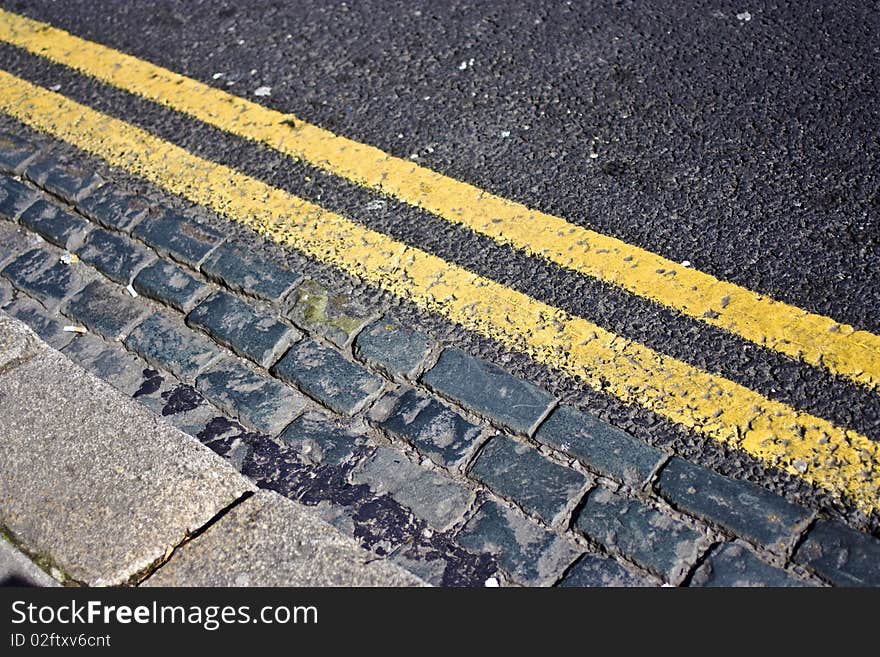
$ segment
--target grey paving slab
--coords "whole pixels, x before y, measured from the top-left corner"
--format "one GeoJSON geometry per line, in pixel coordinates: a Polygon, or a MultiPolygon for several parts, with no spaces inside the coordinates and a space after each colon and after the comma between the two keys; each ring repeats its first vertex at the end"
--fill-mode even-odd
{"type": "Polygon", "coordinates": [[[0,536],[0,587],[9,586],[56,587],[60,585],[58,581],[45,572],[27,556],[8,541],[0,536]]]}
{"type": "Polygon", "coordinates": [[[470,474],[502,496],[509,498],[525,510],[538,516],[550,525],[574,503],[588,481],[583,474],[552,461],[531,446],[519,442],[508,436],[495,436],[484,446],[470,470],[470,474]]]}
{"type": "Polygon", "coordinates": [[[462,517],[475,499],[475,492],[444,474],[411,462],[401,451],[387,447],[378,447],[372,456],[352,473],[352,482],[357,483],[367,483],[376,494],[389,494],[396,500],[413,511],[415,515],[441,531],[451,526],[462,517]]]}
{"type": "Polygon", "coordinates": [[[631,435],[570,406],[562,405],[553,411],[549,417],[543,422],[535,435],[536,440],[573,456],[600,474],[637,486],[644,484],[665,456],[664,452],[653,447],[631,435]]]}
{"type": "Polygon", "coordinates": [[[692,576],[689,585],[695,587],[798,587],[809,586],[810,583],[798,579],[784,570],[773,566],[762,561],[746,547],[733,543],[724,543],[713,548],[709,554],[692,576]]]}
{"type": "Polygon", "coordinates": [[[658,479],[657,486],[661,494],[677,507],[688,512],[716,522],[741,537],[749,539],[779,553],[784,553],[812,516],[812,512],[750,482],[728,478],[702,467],[690,463],[674,456],[664,467],[658,479]]]}
{"type": "Polygon", "coordinates": [[[381,586],[386,587],[423,586],[424,582],[389,561],[379,559],[301,505],[268,491],[262,491],[238,505],[202,534],[175,552],[171,559],[145,582],[145,586],[381,586]]]}
{"type": "MultiPolygon", "coordinates": [[[[44,557],[73,579],[93,585],[122,584],[161,558],[166,552],[254,486],[201,444],[130,401],[56,351],[44,347],[28,361],[0,374],[4,411],[0,417],[0,523],[31,553],[44,557]]],[[[9,335],[15,331],[8,322],[16,321],[1,314],[0,334],[9,335]]]]}
{"type": "Polygon", "coordinates": [[[43,346],[35,334],[23,323],[12,318],[4,312],[0,312],[0,372],[3,372],[29,360],[36,354],[43,350],[43,346]]]}
{"type": "Polygon", "coordinates": [[[554,398],[545,390],[522,379],[516,378],[495,365],[473,357],[458,349],[447,348],[442,353],[437,363],[422,376],[422,381],[432,389],[501,425],[522,434],[529,434],[554,402],[554,398]]]}

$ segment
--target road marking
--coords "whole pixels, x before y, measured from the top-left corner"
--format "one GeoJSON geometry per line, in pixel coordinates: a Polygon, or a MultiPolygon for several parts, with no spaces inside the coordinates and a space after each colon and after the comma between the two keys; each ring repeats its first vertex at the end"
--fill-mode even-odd
{"type": "Polygon", "coordinates": [[[0,71],[0,111],[182,197],[248,226],[275,242],[290,246],[315,259],[334,266],[544,364],[579,378],[593,388],[641,406],[713,439],[739,449],[837,495],[847,497],[868,514],[880,508],[880,444],[863,435],[769,399],[745,387],[662,354],[577,317],[372,230],[233,169],[196,156],[141,129],[0,71]]]}
{"type": "Polygon", "coordinates": [[[564,267],[612,284],[755,343],[875,389],[880,387],[880,336],[773,299],[672,261],[648,251],[503,198],[372,147],[338,135],[290,115],[270,109],[105,46],[75,36],[44,23],[0,10],[0,40],[74,69],[116,87],[161,104],[233,134],[261,143],[326,171],[415,206],[532,255],[540,256],[564,267]]]}

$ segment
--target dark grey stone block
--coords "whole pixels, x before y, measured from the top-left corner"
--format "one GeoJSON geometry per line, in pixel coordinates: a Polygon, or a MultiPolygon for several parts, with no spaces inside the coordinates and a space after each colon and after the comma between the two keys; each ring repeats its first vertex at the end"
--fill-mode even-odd
{"type": "Polygon", "coordinates": [[[63,349],[63,352],[76,362],[129,397],[150,395],[159,390],[164,382],[164,376],[152,368],[136,355],[129,352],[117,343],[108,343],[95,335],[79,335],[63,349]]]}
{"type": "Polygon", "coordinates": [[[625,556],[641,566],[673,583],[678,583],[700,555],[704,547],[705,540],[702,534],[664,513],[642,502],[599,487],[590,493],[575,522],[577,528],[587,536],[613,550],[617,550],[625,556]]]}
{"type": "Polygon", "coordinates": [[[430,352],[434,342],[426,335],[406,328],[393,318],[386,317],[378,320],[365,328],[358,334],[354,344],[354,352],[356,357],[370,365],[381,369],[390,375],[396,375],[412,378],[416,374],[430,352]]]}
{"type": "Polygon", "coordinates": [[[143,304],[139,304],[126,293],[116,286],[96,280],[90,283],[82,290],[71,298],[63,312],[79,321],[90,330],[111,340],[115,340],[127,334],[130,328],[142,319],[148,310],[143,304]]]}
{"type": "Polygon", "coordinates": [[[77,334],[63,331],[65,323],[59,315],[49,313],[37,302],[27,297],[19,295],[15,300],[3,307],[3,311],[24,322],[47,343],[56,349],[63,349],[77,334]]]}
{"type": "Polygon", "coordinates": [[[107,228],[129,233],[133,226],[145,216],[149,208],[148,201],[125,192],[113,184],[106,184],[79,201],[75,207],[86,216],[107,228]]]}
{"type": "Polygon", "coordinates": [[[259,431],[274,436],[284,429],[305,407],[306,400],[292,389],[275,380],[257,373],[233,358],[225,358],[214,363],[196,379],[196,387],[210,400],[239,419],[245,424],[259,431]]]}
{"type": "Polygon", "coordinates": [[[17,220],[21,213],[32,203],[37,199],[37,195],[35,191],[23,183],[6,176],[0,176],[0,217],[13,221],[17,220]]]}
{"type": "Polygon", "coordinates": [[[82,267],[63,264],[58,256],[42,248],[35,248],[25,253],[6,265],[2,273],[14,286],[40,301],[49,309],[53,309],[71,294],[81,289],[88,281],[87,274],[82,267]]]}
{"type": "Polygon", "coordinates": [[[299,332],[268,315],[262,314],[249,304],[238,298],[219,290],[194,308],[187,317],[187,324],[205,331],[216,340],[239,354],[265,367],[273,363],[290,343],[301,338],[299,332]]]}
{"type": "Polygon", "coordinates": [[[868,534],[850,528],[838,522],[823,519],[816,523],[797,550],[794,556],[794,561],[812,570],[836,586],[857,587],[873,587],[880,586],[880,540],[868,534]]]}
{"type": "Polygon", "coordinates": [[[212,342],[201,335],[187,328],[181,323],[173,320],[159,313],[155,313],[142,322],[133,330],[125,341],[126,347],[136,352],[148,362],[169,371],[187,381],[191,381],[213,360],[221,355],[221,351],[212,342]]]}
{"type": "Polygon", "coordinates": [[[186,314],[204,295],[207,286],[176,265],[163,260],[158,260],[140,271],[136,276],[132,284],[134,288],[138,293],[161,302],[186,314]]]}
{"type": "Polygon", "coordinates": [[[225,236],[218,230],[195,222],[176,213],[167,210],[159,214],[146,216],[132,231],[133,236],[144,241],[162,254],[167,254],[173,259],[196,268],[210,251],[224,240],[225,236]]]}
{"type": "Polygon", "coordinates": [[[82,243],[82,239],[91,227],[85,219],[64,210],[58,206],[41,199],[28,207],[20,216],[20,223],[55,245],[65,249],[75,250],[82,243]]]}
{"type": "Polygon", "coordinates": [[[809,510],[794,504],[775,494],[750,482],[728,478],[674,456],[661,472],[657,484],[660,493],[675,506],[690,513],[715,522],[739,536],[746,538],[778,552],[784,552],[812,514],[809,510]]]}
{"type": "Polygon", "coordinates": [[[155,259],[155,255],[142,246],[123,235],[102,229],[93,229],[85,239],[82,246],[77,253],[81,260],[93,266],[114,281],[126,285],[130,283],[135,273],[146,264],[155,259]]]}
{"type": "Polygon", "coordinates": [[[516,581],[525,585],[547,586],[553,584],[582,551],[574,543],[546,530],[515,511],[493,501],[486,501],[457,535],[458,542],[465,548],[478,553],[487,552],[494,555],[503,569],[516,581]]]}
{"type": "Polygon", "coordinates": [[[665,453],[635,438],[629,434],[572,407],[563,405],[555,409],[535,434],[535,439],[575,457],[600,474],[614,478],[637,487],[644,484],[665,455],[665,453]]]}
{"type": "Polygon", "coordinates": [[[734,543],[723,543],[713,548],[707,557],[692,576],[689,586],[694,587],[799,587],[812,585],[810,583],[799,580],[784,570],[765,563],[745,547],[734,543]]]}
{"type": "Polygon", "coordinates": [[[447,529],[460,520],[475,500],[475,492],[444,474],[413,463],[401,452],[389,447],[378,447],[370,458],[356,468],[352,474],[352,481],[356,484],[365,483],[378,495],[388,494],[434,528],[440,531],[447,529]]]}
{"type": "Polygon", "coordinates": [[[288,353],[272,368],[272,372],[280,378],[295,385],[301,390],[338,413],[347,414],[354,413],[379,392],[384,384],[383,380],[368,371],[362,367],[347,360],[337,351],[320,345],[310,340],[306,340],[292,347],[288,353]]]}
{"type": "Polygon", "coordinates": [[[8,173],[19,173],[24,167],[25,163],[37,153],[39,147],[15,135],[8,133],[0,134],[0,171],[8,173]]]}
{"type": "Polygon", "coordinates": [[[36,238],[25,230],[14,224],[7,222],[0,222],[0,263],[4,264],[19,255],[32,248],[35,244],[36,238]]]}
{"type": "Polygon", "coordinates": [[[618,588],[648,587],[652,584],[643,576],[632,572],[611,557],[593,554],[587,554],[577,561],[568,571],[560,584],[561,587],[578,588],[596,587],[601,588],[618,588]]]}
{"type": "Polygon", "coordinates": [[[467,421],[460,415],[429,396],[410,388],[405,391],[397,400],[389,417],[379,423],[381,427],[390,433],[411,443],[421,452],[437,463],[449,467],[454,467],[460,464],[468,457],[481,434],[481,428],[467,421]]]}
{"type": "Polygon", "coordinates": [[[102,184],[103,179],[91,169],[85,168],[71,162],[68,157],[55,154],[48,154],[37,159],[28,164],[24,172],[27,177],[39,186],[72,204],[92,189],[102,184]]]}
{"type": "Polygon", "coordinates": [[[348,295],[334,294],[313,280],[305,280],[293,294],[293,304],[288,316],[295,324],[314,334],[320,335],[335,345],[341,347],[346,346],[359,330],[373,318],[373,314],[361,306],[348,295]]]}
{"type": "Polygon", "coordinates": [[[497,493],[512,500],[526,511],[537,515],[550,525],[574,500],[587,482],[586,478],[580,473],[551,461],[535,449],[506,436],[496,436],[487,443],[472,466],[470,473],[497,493]]]}
{"type": "Polygon", "coordinates": [[[528,435],[547,411],[554,400],[548,392],[526,381],[514,377],[497,366],[473,357],[458,349],[444,349],[436,365],[422,376],[422,381],[434,390],[497,423],[514,431],[528,435]]]}
{"type": "Polygon", "coordinates": [[[293,448],[305,461],[318,465],[328,464],[338,466],[351,461],[369,441],[367,434],[318,412],[307,412],[292,422],[280,435],[281,441],[293,448]]]}
{"type": "Polygon", "coordinates": [[[201,266],[201,270],[211,278],[222,283],[231,289],[274,302],[279,302],[301,277],[298,273],[283,267],[255,252],[243,250],[228,244],[223,244],[214,251],[201,266]]]}

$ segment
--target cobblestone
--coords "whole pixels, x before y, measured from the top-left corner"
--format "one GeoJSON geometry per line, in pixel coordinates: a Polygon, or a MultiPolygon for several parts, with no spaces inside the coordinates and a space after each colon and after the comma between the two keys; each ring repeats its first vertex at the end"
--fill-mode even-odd
{"type": "Polygon", "coordinates": [[[783,498],[752,483],[728,478],[674,456],[661,472],[657,484],[661,494],[675,506],[692,514],[717,523],[741,537],[747,538],[777,552],[784,552],[812,515],[810,511],[787,501],[783,498]]]}
{"type": "Polygon", "coordinates": [[[675,584],[680,582],[706,546],[702,534],[643,502],[614,493],[603,487],[599,487],[590,493],[575,522],[577,528],[587,536],[613,550],[617,550],[637,564],[675,584]]]}
{"type": "Polygon", "coordinates": [[[87,282],[87,274],[82,267],[63,264],[57,255],[43,248],[35,248],[20,256],[11,262],[2,270],[2,274],[17,288],[37,299],[50,310],[54,309],[64,300],[74,292],[81,289],[87,282]]]}
{"type": "Polygon", "coordinates": [[[350,462],[369,441],[364,431],[357,431],[350,427],[319,412],[307,412],[292,422],[279,437],[281,441],[294,449],[307,462],[317,465],[331,464],[337,466],[350,462]]]}
{"type": "Polygon", "coordinates": [[[77,202],[76,208],[86,216],[107,228],[119,231],[128,232],[148,213],[149,205],[145,200],[125,192],[111,183],[103,186],[77,202]]]}
{"type": "Polygon", "coordinates": [[[417,374],[431,350],[434,343],[428,336],[404,327],[395,319],[386,317],[380,319],[363,329],[358,335],[354,344],[355,356],[369,365],[381,369],[388,375],[412,378],[417,374]]]}
{"type": "Polygon", "coordinates": [[[432,389],[499,424],[516,432],[529,435],[554,401],[553,397],[546,391],[528,382],[514,377],[497,366],[475,358],[458,349],[447,348],[442,353],[437,363],[422,376],[422,381],[432,389]]]}
{"type": "Polygon", "coordinates": [[[148,362],[171,372],[176,376],[191,382],[209,363],[220,356],[221,352],[213,343],[179,323],[159,313],[155,313],[138,325],[125,340],[125,346],[136,352],[148,362]]]}
{"type": "Polygon", "coordinates": [[[0,217],[13,221],[17,220],[22,211],[28,207],[37,197],[36,193],[25,184],[9,177],[4,176],[0,176],[0,217]]]}
{"type": "Polygon", "coordinates": [[[64,210],[58,206],[41,199],[28,207],[20,216],[20,223],[41,236],[48,241],[63,249],[75,250],[80,246],[85,235],[92,226],[85,219],[64,210]]]}
{"type": "Polygon", "coordinates": [[[276,435],[286,427],[305,407],[305,399],[288,387],[273,379],[260,375],[231,357],[218,360],[197,378],[196,387],[209,399],[247,425],[267,434],[276,435]]]}
{"type": "Polygon", "coordinates": [[[400,503],[410,509],[418,517],[429,523],[433,528],[441,531],[450,527],[460,519],[474,501],[475,495],[473,491],[445,475],[413,463],[401,452],[389,447],[378,447],[370,458],[353,471],[352,478],[353,483],[366,483],[378,495],[389,494],[400,503]]]}
{"type": "Polygon", "coordinates": [[[745,547],[734,543],[724,543],[714,547],[704,561],[692,576],[689,586],[696,587],[800,587],[810,585],[795,578],[786,571],[763,562],[745,547]]]}
{"type": "Polygon", "coordinates": [[[287,354],[272,368],[272,372],[282,380],[292,383],[305,393],[339,413],[349,415],[356,412],[382,389],[383,381],[362,367],[345,359],[340,353],[310,340],[306,340],[293,346],[287,354]]]}
{"type": "Polygon", "coordinates": [[[338,347],[345,347],[359,330],[372,319],[372,315],[347,296],[334,294],[313,280],[305,280],[293,294],[293,304],[288,314],[289,318],[298,326],[323,337],[338,347]]]}
{"type": "Polygon", "coordinates": [[[60,317],[49,313],[37,302],[22,295],[3,307],[3,311],[22,321],[30,327],[37,335],[51,346],[59,350],[69,344],[76,334],[63,331],[63,324],[60,317]]]}
{"type": "Polygon", "coordinates": [[[274,302],[279,302],[301,277],[298,273],[281,267],[270,260],[252,252],[245,251],[227,244],[222,244],[210,254],[201,267],[202,271],[211,278],[221,282],[231,289],[274,302]]]}
{"type": "Polygon", "coordinates": [[[294,329],[280,322],[273,317],[261,313],[245,301],[219,290],[194,308],[187,317],[187,324],[205,331],[224,346],[264,367],[270,366],[291,343],[301,338],[301,334],[294,329]]]}
{"type": "Polygon", "coordinates": [[[92,189],[102,184],[103,180],[99,175],[92,170],[73,164],[68,157],[54,154],[48,154],[32,161],[26,167],[24,172],[27,177],[39,186],[60,197],[69,203],[73,204],[92,189]]]}
{"type": "Polygon", "coordinates": [[[15,135],[3,132],[0,136],[0,171],[8,173],[19,173],[24,169],[24,165],[38,152],[38,147],[15,135]]]}
{"type": "Polygon", "coordinates": [[[192,308],[204,295],[207,289],[205,285],[177,266],[163,260],[159,260],[141,270],[134,279],[133,286],[138,293],[161,302],[184,313],[189,312],[192,308]]]}
{"type": "Polygon", "coordinates": [[[34,246],[35,242],[32,235],[14,224],[4,222],[0,222],[0,265],[4,265],[18,255],[22,254],[34,246]]]}
{"type": "Polygon", "coordinates": [[[128,285],[138,270],[155,258],[153,254],[127,237],[102,229],[95,229],[88,234],[77,254],[83,261],[93,266],[112,280],[123,285],[128,285]]]}
{"type": "Polygon", "coordinates": [[[608,476],[637,487],[645,483],[666,454],[624,432],[572,407],[563,405],[554,410],[534,435],[536,440],[553,447],[576,458],[601,475],[608,476]]]}
{"type": "Polygon", "coordinates": [[[470,473],[497,493],[512,500],[523,509],[538,516],[548,524],[553,524],[576,498],[587,482],[586,478],[580,473],[551,461],[535,449],[506,436],[496,436],[487,443],[470,469],[470,473]]]}
{"type": "Polygon", "coordinates": [[[89,329],[110,340],[115,340],[123,338],[133,326],[143,318],[147,311],[143,305],[134,301],[131,297],[116,286],[96,280],[90,283],[68,301],[64,312],[79,321],[89,329]]]}
{"type": "Polygon", "coordinates": [[[212,249],[222,242],[224,237],[220,232],[212,228],[195,222],[171,211],[164,211],[159,214],[149,214],[132,231],[133,236],[144,241],[162,254],[166,254],[175,260],[196,268],[212,249]]]}
{"type": "Polygon", "coordinates": [[[382,429],[397,437],[408,441],[424,454],[440,465],[453,468],[462,464],[469,456],[482,433],[481,427],[475,425],[431,397],[411,388],[407,388],[396,400],[389,416],[379,423],[382,429]]]}
{"type": "Polygon", "coordinates": [[[581,552],[575,544],[540,527],[515,511],[490,500],[485,502],[457,535],[458,542],[464,547],[478,553],[488,552],[494,555],[503,569],[507,571],[513,579],[522,584],[542,586],[552,585],[581,552]]]}
{"type": "Polygon", "coordinates": [[[563,587],[576,587],[580,588],[595,587],[603,588],[624,587],[647,587],[652,585],[645,577],[633,573],[612,558],[603,555],[587,554],[577,561],[568,571],[559,585],[563,587]]]}
{"type": "Polygon", "coordinates": [[[845,526],[838,522],[822,519],[815,524],[795,553],[793,561],[803,565],[837,586],[855,587],[880,586],[880,540],[872,536],[845,526]]]}

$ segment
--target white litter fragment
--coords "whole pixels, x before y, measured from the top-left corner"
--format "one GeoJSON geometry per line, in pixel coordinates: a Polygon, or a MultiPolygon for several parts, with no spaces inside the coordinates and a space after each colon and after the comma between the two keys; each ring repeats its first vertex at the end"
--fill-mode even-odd
{"type": "Polygon", "coordinates": [[[500,132],[500,136],[503,138],[508,138],[511,136],[511,132],[508,130],[504,130],[500,132]]]}
{"type": "Polygon", "coordinates": [[[737,13],[736,18],[741,21],[746,22],[750,21],[752,17],[752,15],[747,11],[743,12],[737,13]]]}
{"type": "Polygon", "coordinates": [[[244,39],[240,39],[237,41],[238,45],[244,45],[245,43],[244,39]]]}
{"type": "Polygon", "coordinates": [[[376,199],[368,203],[363,208],[368,211],[374,211],[381,210],[385,209],[386,205],[386,201],[380,199],[376,199]]]}
{"type": "Polygon", "coordinates": [[[485,579],[484,586],[488,588],[496,588],[500,587],[499,581],[495,576],[485,579]]]}
{"type": "Polygon", "coordinates": [[[139,296],[137,292],[133,287],[131,283],[129,283],[126,288],[131,297],[136,298],[139,296]]]}
{"type": "Polygon", "coordinates": [[[467,61],[464,61],[460,63],[458,67],[459,70],[466,70],[468,66],[468,65],[467,61]]]}
{"type": "Polygon", "coordinates": [[[682,267],[691,267],[692,265],[692,264],[689,260],[685,260],[680,263],[682,267]]]}
{"type": "Polygon", "coordinates": [[[250,75],[252,76],[257,74],[257,69],[251,69],[250,71],[250,75]]]}
{"type": "Polygon", "coordinates": [[[59,91],[61,88],[61,84],[56,84],[51,86],[48,88],[52,91],[59,91]]]}
{"type": "Polygon", "coordinates": [[[66,250],[60,257],[60,261],[64,264],[69,265],[80,261],[77,255],[70,252],[66,250]]]}
{"type": "Polygon", "coordinates": [[[267,86],[261,86],[254,91],[254,95],[261,97],[265,97],[271,95],[271,87],[267,86]]]}
{"type": "Polygon", "coordinates": [[[81,334],[85,334],[89,332],[85,327],[81,326],[73,325],[67,325],[63,327],[63,332],[69,332],[81,334]]]}
{"type": "Polygon", "coordinates": [[[214,73],[211,78],[216,80],[224,76],[224,73],[220,72],[216,73],[214,73]]]}
{"type": "Polygon", "coordinates": [[[422,533],[424,537],[430,539],[433,535],[433,531],[429,528],[425,527],[427,528],[424,528],[422,533]]]}
{"type": "Polygon", "coordinates": [[[473,68],[474,64],[474,58],[469,58],[471,59],[463,61],[459,64],[458,69],[461,70],[465,70],[469,67],[473,68]]]}

